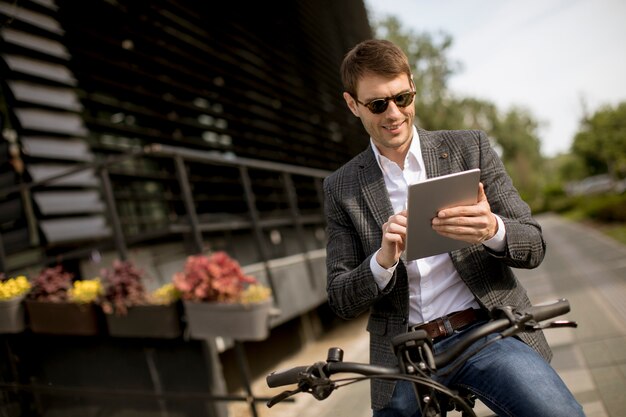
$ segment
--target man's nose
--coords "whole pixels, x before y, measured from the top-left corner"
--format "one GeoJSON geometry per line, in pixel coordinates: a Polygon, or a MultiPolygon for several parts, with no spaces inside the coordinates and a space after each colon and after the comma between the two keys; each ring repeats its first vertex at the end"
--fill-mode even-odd
{"type": "Polygon", "coordinates": [[[402,115],[402,113],[399,108],[393,100],[389,100],[388,102],[388,106],[385,112],[385,114],[391,116],[398,115],[402,115]]]}

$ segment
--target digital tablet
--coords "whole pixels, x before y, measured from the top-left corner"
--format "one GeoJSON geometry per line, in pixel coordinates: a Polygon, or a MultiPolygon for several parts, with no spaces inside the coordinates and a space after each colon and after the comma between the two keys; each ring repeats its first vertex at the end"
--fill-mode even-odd
{"type": "Polygon", "coordinates": [[[407,261],[423,258],[466,247],[472,244],[439,235],[432,227],[432,220],[441,209],[461,205],[471,205],[477,202],[480,174],[479,168],[469,170],[432,178],[409,186],[407,206],[408,211],[407,218],[407,233],[405,257],[407,261]]]}

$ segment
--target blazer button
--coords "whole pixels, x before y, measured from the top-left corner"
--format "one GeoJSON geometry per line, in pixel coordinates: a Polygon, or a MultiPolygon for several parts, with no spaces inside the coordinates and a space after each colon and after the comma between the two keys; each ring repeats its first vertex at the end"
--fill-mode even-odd
{"type": "Polygon", "coordinates": [[[448,158],[449,154],[446,152],[442,152],[440,155],[441,158],[444,159],[448,158]]]}

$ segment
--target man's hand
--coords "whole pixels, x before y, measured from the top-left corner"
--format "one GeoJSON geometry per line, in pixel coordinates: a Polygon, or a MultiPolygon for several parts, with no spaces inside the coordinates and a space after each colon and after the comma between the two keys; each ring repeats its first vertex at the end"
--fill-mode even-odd
{"type": "Polygon", "coordinates": [[[404,210],[391,216],[386,223],[383,224],[382,231],[383,238],[381,245],[381,250],[377,252],[376,261],[384,268],[389,268],[396,264],[405,248],[406,240],[407,210],[404,210]]]}
{"type": "Polygon", "coordinates": [[[494,215],[491,211],[482,182],[479,185],[478,202],[474,205],[453,207],[439,211],[437,216],[432,221],[433,229],[442,235],[450,238],[471,243],[481,243],[492,238],[496,233],[498,229],[497,221],[494,215]]]}

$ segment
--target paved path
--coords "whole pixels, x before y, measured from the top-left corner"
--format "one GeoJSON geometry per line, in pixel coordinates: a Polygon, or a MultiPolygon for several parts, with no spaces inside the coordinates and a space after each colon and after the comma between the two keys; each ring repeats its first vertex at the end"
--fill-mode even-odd
{"type": "MultiPolygon", "coordinates": [[[[516,272],[528,291],[534,304],[564,297],[570,300],[573,311],[566,317],[579,323],[579,329],[558,329],[547,331],[546,335],[555,353],[553,364],[561,376],[583,406],[588,417],[626,417],[626,247],[593,230],[552,215],[539,217],[548,246],[547,258],[539,268],[530,271],[522,270],[516,272]]],[[[332,394],[328,400],[320,402],[307,395],[297,396],[295,403],[280,404],[271,409],[258,405],[260,417],[369,417],[369,383],[359,383],[341,389],[332,394]]],[[[302,365],[325,359],[328,346],[344,347],[346,361],[368,361],[368,337],[364,329],[365,321],[365,317],[339,327],[276,366],[276,369],[296,365],[302,365]]],[[[277,390],[268,390],[261,378],[253,384],[255,395],[275,395],[277,390]]],[[[248,411],[239,406],[230,413],[236,417],[249,415],[248,411]]],[[[491,415],[480,403],[475,410],[479,416],[491,415]]]]}
{"type": "Polygon", "coordinates": [[[548,331],[546,335],[555,353],[553,364],[583,406],[588,417],[626,417],[626,246],[619,244],[596,231],[554,216],[540,217],[548,247],[546,258],[540,267],[533,271],[521,271],[519,275],[534,302],[562,296],[570,300],[572,311],[567,317],[580,323],[578,329],[563,329],[548,331]]]}

